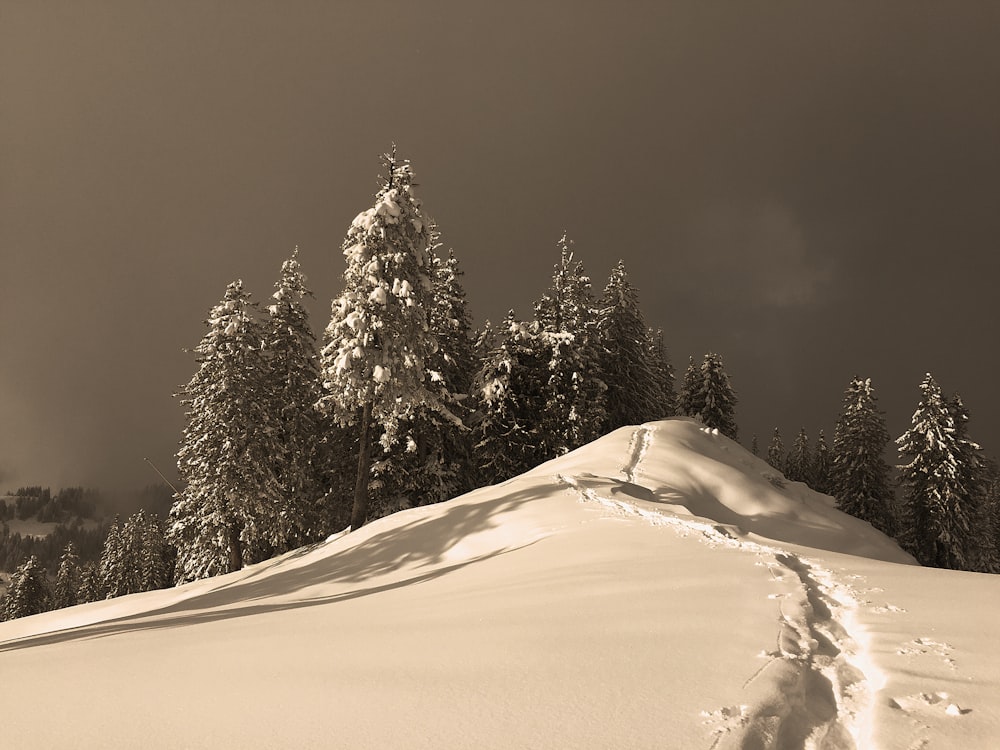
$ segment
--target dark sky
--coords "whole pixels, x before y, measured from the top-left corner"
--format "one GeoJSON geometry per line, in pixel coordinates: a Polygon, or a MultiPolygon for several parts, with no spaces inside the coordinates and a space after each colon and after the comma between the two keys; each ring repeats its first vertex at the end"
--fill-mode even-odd
{"type": "Polygon", "coordinates": [[[947,391],[960,390],[973,415],[972,432],[992,454],[1000,451],[1000,407],[995,340],[1000,237],[1000,8],[986,3],[597,2],[279,2],[0,2],[0,490],[23,484],[139,486],[156,479],[142,460],[147,454],[170,475],[184,418],[171,394],[191,376],[205,315],[239,276],[260,300],[270,294],[282,261],[297,244],[314,292],[313,323],[321,331],[344,266],[339,248],[352,217],[372,203],[381,153],[394,141],[415,167],[424,204],[459,257],[477,324],[515,308],[523,316],[547,283],[564,229],[600,291],[615,260],[624,257],[650,323],[662,327],[676,367],[709,350],[721,352],[741,400],[738,415],[745,441],[779,425],[789,442],[799,426],[831,433],[845,386],[855,373],[872,377],[894,436],[909,423],[922,373],[931,370],[947,391]]]}

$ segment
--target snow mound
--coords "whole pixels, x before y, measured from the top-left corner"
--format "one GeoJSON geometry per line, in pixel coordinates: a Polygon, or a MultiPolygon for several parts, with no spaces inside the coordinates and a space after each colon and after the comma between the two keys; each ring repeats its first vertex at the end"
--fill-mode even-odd
{"type": "Polygon", "coordinates": [[[516,478],[440,504],[411,509],[229,575],[0,624],[0,702],[4,707],[3,746],[21,748],[441,748],[770,748],[777,750],[962,746],[986,750],[1000,731],[995,697],[1000,689],[1000,645],[981,624],[1000,618],[993,576],[921,569],[888,538],[836,510],[832,500],[785,479],[734,442],[689,420],[676,419],[623,429],[516,478]]]}

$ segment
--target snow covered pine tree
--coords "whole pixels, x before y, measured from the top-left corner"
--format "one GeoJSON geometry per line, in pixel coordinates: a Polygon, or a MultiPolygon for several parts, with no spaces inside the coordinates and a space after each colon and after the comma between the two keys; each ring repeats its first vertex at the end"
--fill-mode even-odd
{"type": "Polygon", "coordinates": [[[550,288],[534,305],[538,327],[537,343],[542,357],[548,360],[548,376],[546,388],[546,401],[539,428],[539,462],[564,454],[598,438],[605,423],[606,386],[602,377],[596,306],[591,291],[591,283],[580,262],[576,262],[570,249],[571,243],[564,233],[559,242],[560,260],[555,266],[550,288]]]}
{"type": "Polygon", "coordinates": [[[259,522],[273,515],[271,509],[281,502],[282,488],[273,471],[274,439],[277,430],[267,406],[271,398],[263,349],[263,333],[252,303],[240,280],[229,284],[224,299],[212,309],[207,324],[209,329],[197,347],[199,369],[179,395],[188,411],[181,447],[177,455],[179,474],[187,486],[170,509],[168,540],[177,548],[176,579],[182,582],[238,570],[244,565],[246,545],[253,556],[269,536],[259,522]]]}
{"type": "Polygon", "coordinates": [[[654,370],[653,343],[650,339],[650,333],[639,307],[638,294],[629,281],[624,262],[620,259],[611,274],[600,301],[598,312],[598,327],[601,346],[601,368],[607,387],[606,399],[607,413],[606,432],[628,425],[636,425],[665,416],[662,412],[666,379],[661,370],[654,370]]]}
{"type": "Polygon", "coordinates": [[[974,539],[972,525],[976,509],[970,505],[970,468],[962,463],[968,458],[969,446],[963,446],[956,427],[953,415],[943,397],[940,386],[928,373],[920,385],[921,398],[908,430],[896,441],[901,457],[911,460],[900,468],[900,481],[905,490],[906,514],[912,550],[919,561],[925,565],[963,570],[972,569],[978,552],[970,547],[974,539]]]}
{"type": "Polygon", "coordinates": [[[893,495],[889,482],[889,467],[882,457],[889,438],[881,412],[877,409],[877,399],[870,379],[856,378],[851,381],[844,395],[844,407],[835,429],[830,476],[830,491],[837,499],[839,508],[845,512],[870,523],[885,534],[893,535],[896,530],[893,495]]]}
{"type": "Polygon", "coordinates": [[[371,207],[354,218],[342,248],[347,263],[342,294],[332,302],[331,320],[326,329],[321,359],[324,392],[319,406],[335,415],[341,424],[361,423],[358,465],[350,527],[358,530],[367,518],[371,469],[371,438],[373,427],[381,427],[383,448],[394,444],[401,424],[418,408],[429,409],[458,422],[442,402],[435,383],[443,376],[429,368],[429,360],[439,347],[429,323],[429,308],[433,305],[430,248],[430,224],[414,194],[413,173],[408,161],[398,161],[394,149],[382,158],[388,174],[371,207]]]}

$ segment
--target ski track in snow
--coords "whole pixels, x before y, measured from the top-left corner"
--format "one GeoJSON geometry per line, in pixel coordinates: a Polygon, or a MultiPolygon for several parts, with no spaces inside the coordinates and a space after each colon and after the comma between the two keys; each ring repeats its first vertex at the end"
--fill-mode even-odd
{"type": "MultiPolygon", "coordinates": [[[[866,649],[853,633],[855,614],[862,604],[848,585],[838,582],[833,573],[788,551],[744,539],[727,526],[646,509],[637,504],[607,496],[583,485],[577,476],[557,475],[557,480],[578,494],[582,501],[597,503],[626,516],[637,516],[654,525],[669,526],[684,535],[696,531],[703,543],[754,553],[776,581],[788,578],[796,584],[798,595],[777,594],[770,596],[778,601],[779,629],[775,649],[760,654],[769,661],[743,683],[745,689],[769,672],[778,691],[759,700],[757,705],[732,705],[701,713],[709,730],[712,750],[856,750],[872,747],[872,709],[881,678],[866,649]]],[[[620,469],[626,483],[637,485],[643,458],[654,439],[655,427],[646,425],[636,428],[629,443],[628,462],[620,469]]]]}

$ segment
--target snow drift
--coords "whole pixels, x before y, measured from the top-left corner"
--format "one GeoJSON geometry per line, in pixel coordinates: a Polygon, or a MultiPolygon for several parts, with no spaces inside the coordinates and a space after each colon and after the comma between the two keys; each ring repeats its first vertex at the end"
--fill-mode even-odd
{"type": "Polygon", "coordinates": [[[920,568],[887,537],[836,510],[831,499],[789,482],[734,443],[686,419],[622,429],[515,479],[433,506],[416,508],[227,576],[0,624],[0,664],[4,746],[15,748],[187,747],[448,748],[989,748],[1000,733],[997,707],[1000,647],[984,627],[998,620],[997,578],[920,568]]]}

